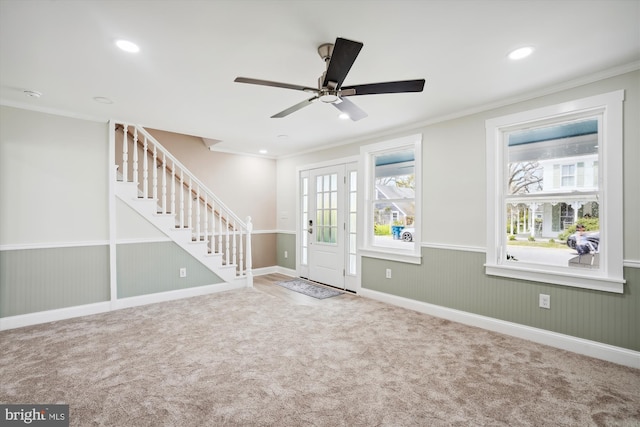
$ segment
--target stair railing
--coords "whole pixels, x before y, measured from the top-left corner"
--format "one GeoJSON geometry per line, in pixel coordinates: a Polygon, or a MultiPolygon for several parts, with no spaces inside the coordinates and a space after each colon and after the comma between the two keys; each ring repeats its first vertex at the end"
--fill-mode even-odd
{"type": "Polygon", "coordinates": [[[118,122],[113,122],[115,129],[116,164],[118,168],[118,179],[136,184],[140,198],[158,200],[158,215],[174,215],[177,229],[191,229],[193,242],[205,242],[206,253],[222,255],[223,265],[236,267],[236,277],[247,277],[250,287],[252,277],[251,238],[252,228],[251,217],[243,221],[232,211],[192,173],[173,156],[150,134],[141,126],[118,122]],[[138,165],[142,159],[142,166],[138,165]]]}

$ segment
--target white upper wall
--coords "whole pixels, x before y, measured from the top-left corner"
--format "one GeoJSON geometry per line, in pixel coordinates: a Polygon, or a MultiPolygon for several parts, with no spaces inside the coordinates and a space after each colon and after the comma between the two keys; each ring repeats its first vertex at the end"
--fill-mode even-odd
{"type": "Polygon", "coordinates": [[[108,124],[1,106],[0,111],[0,246],[13,245],[71,244],[108,241],[108,223],[108,124]]]}

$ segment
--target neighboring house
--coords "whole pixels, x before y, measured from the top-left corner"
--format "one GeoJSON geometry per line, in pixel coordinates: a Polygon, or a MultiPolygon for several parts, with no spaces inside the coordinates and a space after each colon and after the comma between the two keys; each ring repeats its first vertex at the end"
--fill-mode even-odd
{"type": "Polygon", "coordinates": [[[597,123],[594,119],[585,122],[577,123],[551,128],[544,128],[512,135],[509,142],[509,156],[512,161],[512,191],[507,208],[507,218],[508,230],[513,234],[527,234],[538,237],[555,238],[580,218],[586,215],[598,217],[598,157],[596,147],[598,143],[597,123]]]}
{"type": "Polygon", "coordinates": [[[393,225],[395,224],[412,225],[415,215],[415,204],[413,200],[415,197],[415,191],[411,188],[398,187],[394,185],[376,185],[376,199],[382,201],[387,200],[391,200],[391,205],[386,209],[379,210],[377,217],[376,223],[393,225]],[[403,199],[410,199],[412,202],[403,201],[403,199]]]}

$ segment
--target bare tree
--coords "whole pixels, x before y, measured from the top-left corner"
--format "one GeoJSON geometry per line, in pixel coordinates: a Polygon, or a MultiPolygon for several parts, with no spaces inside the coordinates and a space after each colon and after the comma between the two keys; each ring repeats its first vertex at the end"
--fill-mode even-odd
{"type": "Polygon", "coordinates": [[[415,174],[409,174],[411,175],[396,176],[384,177],[376,179],[376,185],[394,185],[401,188],[415,188],[415,174]]]}
{"type": "Polygon", "coordinates": [[[543,171],[538,162],[518,162],[518,163],[509,163],[509,182],[508,180],[510,194],[522,194],[542,191],[543,171]]]}

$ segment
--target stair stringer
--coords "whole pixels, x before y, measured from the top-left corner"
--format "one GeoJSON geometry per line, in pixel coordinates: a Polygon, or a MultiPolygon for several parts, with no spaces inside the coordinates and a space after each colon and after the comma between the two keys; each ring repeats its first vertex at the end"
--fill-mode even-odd
{"type": "Polygon", "coordinates": [[[226,282],[231,283],[247,282],[245,277],[236,277],[236,265],[222,265],[222,255],[208,253],[205,241],[192,241],[192,230],[189,228],[176,228],[175,214],[157,214],[158,201],[156,199],[139,197],[137,185],[131,182],[117,182],[115,188],[115,193],[117,197],[137,212],[148,221],[206,267],[217,275],[226,282]]]}

